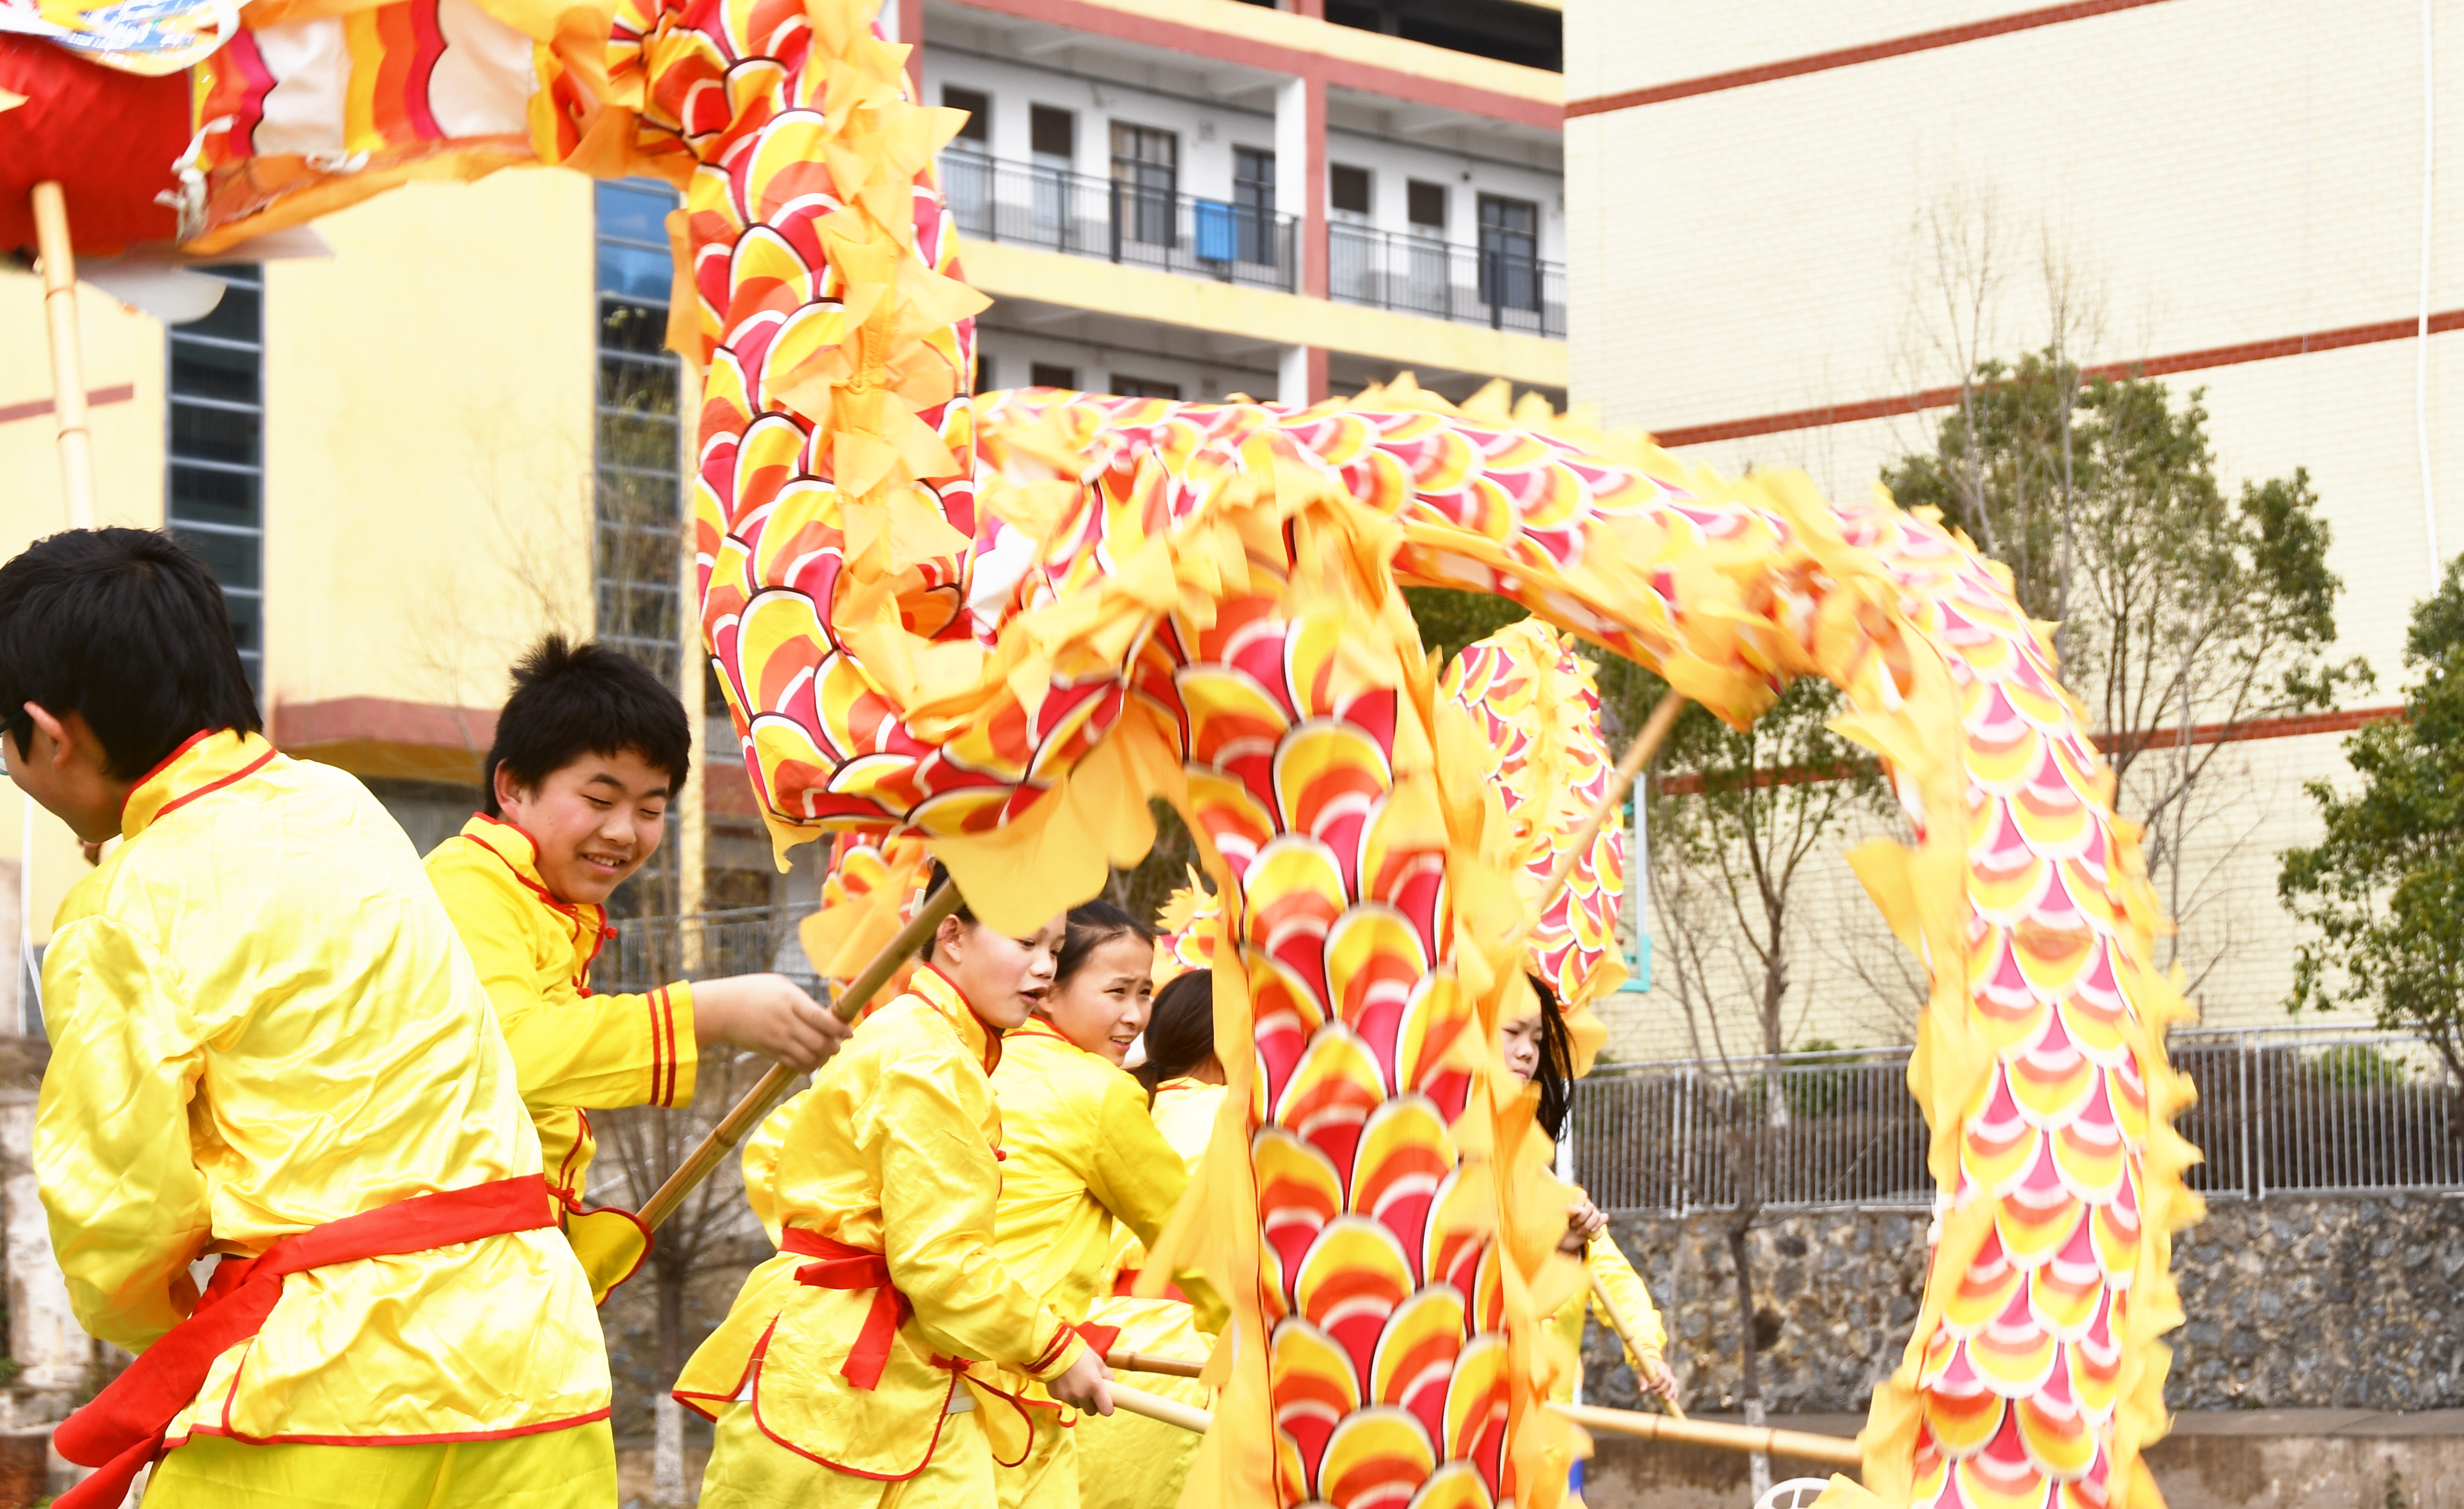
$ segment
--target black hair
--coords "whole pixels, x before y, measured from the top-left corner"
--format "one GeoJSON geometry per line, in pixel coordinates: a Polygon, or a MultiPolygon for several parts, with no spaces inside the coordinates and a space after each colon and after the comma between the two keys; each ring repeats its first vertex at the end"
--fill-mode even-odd
{"type": "Polygon", "coordinates": [[[536,790],[552,774],[589,754],[611,755],[629,750],[670,776],[670,797],[681,789],[690,772],[691,732],[678,693],[646,666],[621,651],[595,641],[574,645],[560,634],[549,634],[513,667],[514,690],[499,715],[482,776],[483,811],[500,817],[495,776],[503,767],[517,787],[536,790]]]}
{"type": "Polygon", "coordinates": [[[1056,990],[1089,963],[1096,950],[1121,937],[1134,935],[1152,947],[1157,935],[1150,925],[1113,903],[1098,899],[1074,907],[1067,914],[1065,937],[1056,958],[1053,985],[1056,990]]]}
{"type": "MultiPolygon", "coordinates": [[[[928,899],[946,883],[956,887],[944,864],[937,858],[933,861],[923,895],[928,899]]],[[[933,955],[939,930],[937,927],[927,934],[918,951],[917,958],[929,962],[933,955]]],[[[977,921],[970,906],[961,896],[955,911],[951,914],[966,926],[973,926],[977,921]]]]}
{"type": "Polygon", "coordinates": [[[1184,1075],[1206,1062],[1216,1052],[1212,970],[1195,970],[1176,976],[1157,991],[1143,1039],[1145,1062],[1133,1072],[1151,1097],[1164,1081],[1184,1075]]]}
{"type": "Polygon", "coordinates": [[[79,714],[102,746],[105,773],[121,781],[141,778],[200,731],[260,733],[262,721],[238,653],[224,596],[203,563],[162,531],[106,528],[60,532],[38,540],[0,568],[0,726],[13,734],[17,755],[29,756],[34,725],[23,706],[31,701],[54,715],[79,714]]]}
{"type": "Polygon", "coordinates": [[[1536,1120],[1553,1142],[1560,1136],[1570,1108],[1573,1073],[1573,1045],[1558,995],[1548,983],[1535,974],[1526,974],[1540,1006],[1539,1061],[1532,1078],[1540,1092],[1536,1120]]]}

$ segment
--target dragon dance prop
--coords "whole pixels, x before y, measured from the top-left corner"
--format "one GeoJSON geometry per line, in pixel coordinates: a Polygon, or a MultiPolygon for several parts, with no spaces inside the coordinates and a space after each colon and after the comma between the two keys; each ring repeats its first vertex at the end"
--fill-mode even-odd
{"type": "Polygon", "coordinates": [[[2187,1008],[2148,960],[2163,920],[2079,707],[2000,572],[1936,518],[1878,498],[1831,506],[1794,472],[1727,481],[1657,450],[1489,394],[1460,410],[1405,383],[1309,408],[1012,392],[969,398],[976,311],[931,164],[960,118],[909,100],[903,49],[877,39],[858,0],[624,0],[612,8],[519,0],[255,0],[228,35],[208,7],[187,32],[216,37],[178,132],[162,128],[159,91],[111,116],[75,103],[106,70],[46,40],[0,37],[0,103],[16,98],[0,200],[32,173],[64,182],[81,253],[153,237],[209,255],[414,177],[471,177],[517,161],[666,178],[683,188],[671,342],[705,370],[693,497],[704,631],[763,812],[781,847],[841,833],[880,848],[925,841],[988,921],[1033,927],[1151,845],[1150,797],[1177,805],[1213,884],[1219,1051],[1232,1083],[1212,1150],[1148,1272],[1199,1267],[1234,1306],[1210,1379],[1221,1392],[1188,1502],[1415,1509],[1555,1504],[1579,1436],[1538,1400],[1550,1366],[1534,1319],[1567,1286],[1561,1187],[1490,1043],[1523,990],[1516,827],[1476,713],[1441,694],[1397,588],[1411,582],[1504,595],[1743,727],[1793,677],[1825,676],[1844,690],[1841,729],[1885,760],[1914,838],[1859,849],[1855,868],[1930,981],[1909,1081],[1930,1122],[1939,1232],[1915,1333],[1862,1437],[1863,1487],[1837,1480],[1825,1501],[1991,1507],[2157,1503],[2140,1451],[2163,1429],[2171,1233],[2196,1216],[2163,1034],[2187,1008]]]}

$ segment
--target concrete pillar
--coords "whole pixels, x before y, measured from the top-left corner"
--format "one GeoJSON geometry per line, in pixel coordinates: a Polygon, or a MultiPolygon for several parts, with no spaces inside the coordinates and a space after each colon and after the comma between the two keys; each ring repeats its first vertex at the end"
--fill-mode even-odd
{"type": "MultiPolygon", "coordinates": [[[[1323,79],[1294,76],[1280,82],[1275,98],[1277,212],[1294,217],[1298,267],[1295,291],[1306,296],[1325,298],[1329,289],[1325,137],[1326,95],[1323,79]]],[[[1315,353],[1297,371],[1287,352],[1281,390],[1282,402],[1317,402],[1327,397],[1327,355],[1322,347],[1293,348],[1315,353]]]]}
{"type": "Polygon", "coordinates": [[[31,1155],[36,1095],[32,1089],[11,1086],[0,1090],[0,1251],[5,1251],[9,1353],[19,1370],[5,1398],[8,1429],[46,1424],[61,1419],[91,1384],[96,1356],[94,1345],[74,1317],[62,1274],[55,1258],[46,1216],[40,1202],[31,1155]]]}

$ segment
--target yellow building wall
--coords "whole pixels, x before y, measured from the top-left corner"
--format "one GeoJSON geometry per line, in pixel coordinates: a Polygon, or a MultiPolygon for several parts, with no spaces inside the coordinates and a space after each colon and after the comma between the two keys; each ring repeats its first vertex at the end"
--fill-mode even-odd
{"type": "Polygon", "coordinates": [[[336,255],[268,267],[267,708],[353,696],[492,709],[503,699],[507,661],[546,626],[588,632],[595,333],[591,183],[578,174],[517,168],[471,185],[412,185],[319,222],[336,255]]]}

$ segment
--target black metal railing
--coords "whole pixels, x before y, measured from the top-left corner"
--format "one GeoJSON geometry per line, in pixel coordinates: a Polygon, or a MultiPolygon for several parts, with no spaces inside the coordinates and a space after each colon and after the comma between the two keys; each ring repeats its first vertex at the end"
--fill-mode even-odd
{"type": "MultiPolygon", "coordinates": [[[[1805,1053],[1730,1061],[1697,1061],[1610,1066],[1574,1085],[1572,1132],[1576,1177],[1603,1209],[1682,1212],[1749,1202],[1790,1208],[1929,1205],[1935,1191],[1925,1163],[1928,1130],[1904,1083],[1909,1049],[1805,1053]]],[[[2181,1114],[2176,1129],[2204,1154],[2185,1174],[2186,1184],[2211,1201],[2294,1193],[2464,1190],[2464,1089],[2431,1044],[2417,1034],[2325,1027],[2175,1031],[2167,1043],[2171,1067],[2195,1083],[2198,1100],[2181,1114]]]]}
{"type": "Polygon", "coordinates": [[[1566,274],[1563,266],[1508,252],[1452,244],[1439,239],[1337,224],[1329,226],[1329,294],[1335,300],[1563,339],[1566,334],[1566,274]]]}
{"type": "Polygon", "coordinates": [[[1297,288],[1297,234],[1295,218],[1254,206],[1198,198],[1167,189],[952,150],[938,159],[943,197],[962,236],[1009,243],[1289,293],[1297,288]]]}

